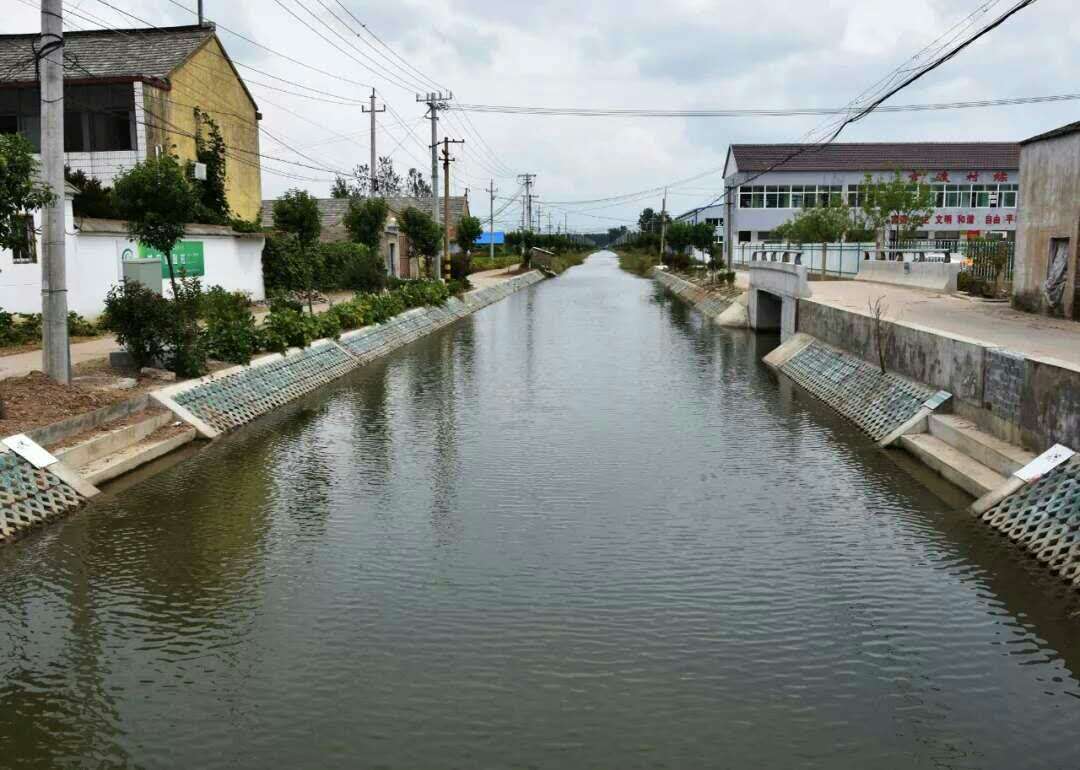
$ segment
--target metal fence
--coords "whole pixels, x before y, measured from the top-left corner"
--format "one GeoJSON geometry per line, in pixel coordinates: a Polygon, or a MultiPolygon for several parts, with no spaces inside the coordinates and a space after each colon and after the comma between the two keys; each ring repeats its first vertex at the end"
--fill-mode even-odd
{"type": "Polygon", "coordinates": [[[843,243],[823,244],[798,244],[746,242],[736,244],[733,259],[735,265],[748,265],[754,258],[775,261],[784,261],[806,265],[810,273],[821,274],[824,253],[824,271],[827,275],[850,277],[857,275],[860,261],[866,251],[875,249],[873,244],[843,243]]]}
{"type": "MultiPolygon", "coordinates": [[[[1005,282],[1012,282],[1015,256],[1015,241],[980,239],[976,240],[937,240],[903,241],[879,250],[875,243],[833,243],[824,245],[825,275],[852,277],[858,274],[860,262],[869,259],[912,262],[924,261],[937,262],[961,262],[964,271],[984,280],[994,280],[996,271],[995,261],[1004,261],[1002,277],[1005,282]]],[[[736,243],[733,260],[735,265],[748,265],[754,258],[775,261],[797,262],[807,266],[810,274],[822,273],[823,244],[801,244],[758,242],[736,243]]]]}

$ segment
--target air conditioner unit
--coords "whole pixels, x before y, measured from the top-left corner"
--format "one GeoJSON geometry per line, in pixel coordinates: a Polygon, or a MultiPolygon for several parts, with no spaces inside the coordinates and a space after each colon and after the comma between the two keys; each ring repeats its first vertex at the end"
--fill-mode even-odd
{"type": "Polygon", "coordinates": [[[193,178],[200,181],[207,181],[207,165],[204,163],[197,162],[193,164],[193,178]]]}

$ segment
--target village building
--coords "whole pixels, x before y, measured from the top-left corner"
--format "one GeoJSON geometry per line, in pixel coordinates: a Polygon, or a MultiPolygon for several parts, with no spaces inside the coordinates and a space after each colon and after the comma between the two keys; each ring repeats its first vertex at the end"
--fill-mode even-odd
{"type": "MultiPolygon", "coordinates": [[[[158,152],[173,152],[182,160],[195,160],[196,110],[206,113],[219,127],[226,146],[227,166],[226,193],[233,216],[252,221],[258,216],[261,199],[259,112],[255,101],[218,38],[212,23],[164,28],[75,31],[65,32],[65,163],[73,171],[81,171],[109,186],[120,172],[158,152]]],[[[33,53],[40,34],[0,35],[0,133],[22,133],[38,151],[41,137],[41,104],[33,53]]]]}
{"type": "Polygon", "coordinates": [[[910,182],[931,186],[935,196],[935,209],[924,229],[915,234],[916,239],[954,241],[985,237],[1013,240],[1020,217],[1020,144],[1013,142],[976,142],[954,143],[921,142],[917,143],[834,143],[817,146],[793,144],[733,144],[729,148],[724,171],[725,196],[724,213],[714,217],[724,220],[729,253],[739,243],[771,241],[773,231],[803,208],[842,202],[856,209],[861,205],[860,187],[864,186],[867,173],[874,179],[890,179],[898,171],[910,182]]]}
{"type": "MultiPolygon", "coordinates": [[[[420,276],[422,267],[416,257],[410,258],[408,240],[399,230],[397,217],[408,208],[416,208],[426,213],[432,210],[432,198],[416,198],[400,196],[391,196],[386,199],[390,210],[380,248],[388,274],[401,278],[415,278],[420,276]]],[[[320,241],[329,243],[347,241],[351,238],[345,225],[345,219],[351,202],[351,198],[326,198],[317,200],[321,221],[320,241]]],[[[449,200],[450,216],[449,231],[453,252],[458,251],[454,242],[458,223],[469,214],[469,204],[466,196],[451,196],[449,200]]],[[[261,222],[264,228],[273,228],[273,200],[265,200],[262,204],[261,222]]],[[[445,202],[440,199],[440,211],[445,202]]]]}
{"type": "Polygon", "coordinates": [[[1080,182],[1080,122],[1076,122],[1021,142],[1020,176],[1024,217],[1018,231],[1012,295],[1017,305],[1024,308],[1080,320],[1080,182]]]}

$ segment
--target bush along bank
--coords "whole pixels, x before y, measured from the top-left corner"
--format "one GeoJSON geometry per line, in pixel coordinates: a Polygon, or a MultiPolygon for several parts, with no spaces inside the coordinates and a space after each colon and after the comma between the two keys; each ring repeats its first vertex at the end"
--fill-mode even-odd
{"type": "Polygon", "coordinates": [[[272,299],[270,312],[260,325],[255,320],[248,296],[216,287],[204,292],[198,279],[183,278],[178,283],[177,299],[168,299],[136,282],[125,282],[113,288],[107,297],[103,326],[114,333],[139,367],[161,365],[183,377],[196,377],[206,373],[210,359],[237,364],[247,364],[260,352],[283,352],[290,348],[305,348],[318,338],[336,338],[344,331],[381,323],[413,307],[443,305],[454,291],[465,291],[465,283],[450,285],[432,281],[394,281],[392,288],[376,293],[359,293],[351,300],[340,303],[317,315],[305,311],[302,304],[281,294],[272,299]]]}
{"type": "MultiPolygon", "coordinates": [[[[412,303],[413,309],[395,314],[382,323],[372,323],[354,331],[343,332],[339,339],[321,339],[300,350],[289,350],[287,355],[269,355],[256,360],[249,366],[238,366],[216,372],[206,377],[169,386],[153,394],[153,398],[197,430],[205,438],[210,439],[246,424],[346,374],[350,371],[543,279],[539,271],[532,271],[459,297],[449,297],[445,287],[420,284],[394,287],[399,293],[394,297],[382,297],[379,308],[372,309],[364,297],[350,309],[350,313],[371,312],[376,319],[379,312],[392,312],[412,303]]],[[[345,323],[360,323],[359,314],[345,323]]]]}

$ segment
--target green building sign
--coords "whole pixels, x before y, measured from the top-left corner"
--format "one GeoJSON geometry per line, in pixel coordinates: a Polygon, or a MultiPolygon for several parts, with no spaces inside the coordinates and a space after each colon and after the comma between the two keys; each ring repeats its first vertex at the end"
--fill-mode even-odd
{"type": "MultiPolygon", "coordinates": [[[[185,275],[189,277],[201,277],[205,275],[204,243],[199,241],[181,241],[174,248],[172,252],[173,269],[178,277],[185,275]]],[[[169,278],[168,264],[163,253],[141,243],[138,246],[139,259],[157,259],[161,263],[163,279],[169,278]]]]}

